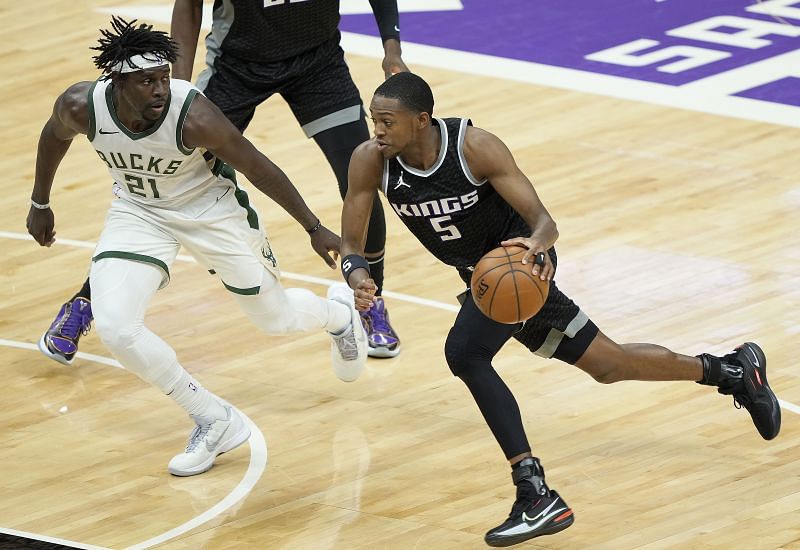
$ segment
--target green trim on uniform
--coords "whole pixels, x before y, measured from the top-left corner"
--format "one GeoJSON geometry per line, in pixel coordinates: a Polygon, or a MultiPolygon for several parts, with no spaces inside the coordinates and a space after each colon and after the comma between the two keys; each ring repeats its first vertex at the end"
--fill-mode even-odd
{"type": "Polygon", "coordinates": [[[153,264],[164,271],[168,279],[170,276],[168,267],[166,263],[154,257],[140,254],[120,251],[115,251],[105,251],[93,257],[91,261],[96,262],[102,259],[114,258],[153,264]]]}
{"type": "MultiPolygon", "coordinates": [[[[220,159],[214,156],[214,163],[211,169],[213,176],[219,176],[224,166],[226,166],[224,162],[220,159]]],[[[235,184],[235,171],[233,180],[235,184]]]]}
{"type": "Polygon", "coordinates": [[[250,288],[242,289],[230,286],[223,281],[223,284],[226,289],[236,294],[243,295],[257,295],[260,290],[260,286],[250,288]]]}
{"type": "Polygon", "coordinates": [[[231,181],[235,187],[234,195],[238,202],[247,212],[247,219],[249,226],[253,229],[259,229],[259,221],[257,212],[251,207],[247,192],[240,188],[237,183],[235,171],[228,165],[223,162],[220,167],[218,177],[222,177],[231,181]]]}
{"type": "Polygon", "coordinates": [[[113,86],[109,84],[106,89],[105,97],[107,106],[111,117],[114,122],[121,131],[129,137],[134,140],[142,139],[156,132],[165,120],[171,106],[172,93],[166,98],[164,108],[160,117],[151,127],[141,132],[134,132],[128,129],[119,119],[114,107],[112,91],[113,86]]]}
{"type": "Polygon", "coordinates": [[[95,136],[96,130],[96,119],[94,107],[94,103],[93,94],[97,85],[99,81],[97,80],[92,83],[88,92],[88,104],[87,102],[89,117],[89,129],[87,135],[88,140],[92,142],[95,136]]]}
{"type": "Polygon", "coordinates": [[[198,90],[191,89],[184,102],[177,122],[176,131],[176,144],[178,149],[185,155],[190,155],[194,150],[194,148],[188,149],[183,145],[182,136],[183,125],[189,109],[193,100],[198,93],[198,90]]]}

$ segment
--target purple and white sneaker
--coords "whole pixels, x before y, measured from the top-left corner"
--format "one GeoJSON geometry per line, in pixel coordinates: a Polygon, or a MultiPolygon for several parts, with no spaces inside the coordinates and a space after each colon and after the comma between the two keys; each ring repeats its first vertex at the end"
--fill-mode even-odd
{"type": "Polygon", "coordinates": [[[38,344],[40,351],[45,355],[56,361],[65,365],[71,365],[78,350],[78,343],[81,336],[89,332],[93,318],[90,301],[82,297],[77,297],[62,305],[59,313],[49,328],[42,336],[38,344]]]}
{"type": "Polygon", "coordinates": [[[368,356],[376,358],[391,358],[397,356],[400,352],[400,341],[398,336],[390,324],[389,315],[382,297],[377,297],[376,301],[369,310],[365,312],[361,312],[361,317],[362,323],[367,334],[368,346],[368,356]]]}

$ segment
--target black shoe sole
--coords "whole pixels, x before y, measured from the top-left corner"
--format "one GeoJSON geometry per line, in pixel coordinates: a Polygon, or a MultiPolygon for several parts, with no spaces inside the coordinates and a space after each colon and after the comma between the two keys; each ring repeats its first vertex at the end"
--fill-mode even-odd
{"type": "Polygon", "coordinates": [[[746,342],[737,349],[749,347],[756,356],[761,367],[754,367],[758,372],[761,379],[762,387],[765,389],[774,408],[777,412],[777,418],[776,427],[773,433],[764,433],[756,426],[761,436],[766,440],[770,440],[775,438],[779,434],[781,426],[781,416],[780,405],[776,396],[769,385],[766,372],[767,362],[766,357],[762,349],[755,342],[746,342]]]}
{"type": "Polygon", "coordinates": [[[512,546],[537,537],[547,535],[554,534],[564,530],[574,523],[574,513],[567,518],[557,524],[551,525],[541,529],[528,533],[512,536],[503,537],[499,539],[491,540],[487,537],[484,539],[487,545],[494,547],[505,547],[512,546]]]}

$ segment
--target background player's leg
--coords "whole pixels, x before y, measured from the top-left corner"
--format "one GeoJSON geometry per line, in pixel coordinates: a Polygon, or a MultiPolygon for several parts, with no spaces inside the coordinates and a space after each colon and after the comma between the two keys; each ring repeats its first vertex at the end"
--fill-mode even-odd
{"type": "MultiPolygon", "coordinates": [[[[362,320],[368,334],[369,348],[369,355],[373,357],[394,357],[400,353],[400,339],[391,325],[387,309],[381,296],[384,279],[384,250],[386,235],[386,224],[382,204],[376,190],[370,219],[365,247],[365,256],[369,262],[371,276],[378,287],[376,304],[368,311],[362,313],[362,320]]],[[[356,121],[325,130],[314,135],[315,140],[325,155],[337,178],[340,194],[344,197],[347,190],[347,174],[349,163],[353,150],[361,143],[369,139],[369,132],[365,120],[361,118],[356,121]]]]}
{"type": "MultiPolygon", "coordinates": [[[[297,64],[305,69],[290,83],[281,89],[281,93],[289,105],[306,135],[313,138],[325,155],[336,177],[341,195],[345,196],[347,185],[347,175],[350,158],[354,149],[370,137],[364,114],[360,93],[354,83],[337,37],[302,55],[303,61],[296,60],[297,64]]],[[[370,264],[371,275],[378,288],[377,293],[378,299],[373,307],[360,317],[368,336],[370,357],[394,357],[400,353],[400,339],[391,324],[382,295],[384,280],[384,251],[386,236],[386,228],[383,208],[376,191],[365,246],[365,255],[370,264]]]]}
{"type": "Polygon", "coordinates": [[[175,475],[191,475],[209,470],[217,454],[230,450],[244,442],[249,436],[249,429],[232,407],[207,390],[180,365],[173,349],[144,325],[145,312],[152,298],[162,281],[163,272],[154,265],[115,258],[107,258],[93,263],[90,278],[94,296],[94,310],[97,330],[103,342],[125,368],[168,395],[192,417],[197,425],[185,452],[174,457],[169,468],[175,475]],[[210,450],[203,440],[207,437],[212,442],[210,450]]]}
{"type": "MultiPolygon", "coordinates": [[[[353,152],[358,145],[370,139],[368,127],[364,117],[356,121],[334,127],[315,134],[314,139],[326,157],[337,179],[340,194],[343,199],[347,191],[347,180],[349,163],[353,152]]],[[[369,262],[371,275],[378,288],[376,295],[381,296],[384,281],[383,272],[386,231],[385,217],[381,201],[376,190],[371,214],[365,246],[365,255],[369,262]]]]}

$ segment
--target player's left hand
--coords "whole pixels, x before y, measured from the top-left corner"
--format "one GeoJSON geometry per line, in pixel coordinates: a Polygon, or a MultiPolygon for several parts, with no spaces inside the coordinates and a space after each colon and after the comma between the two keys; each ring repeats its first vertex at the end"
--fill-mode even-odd
{"type": "Polygon", "coordinates": [[[37,209],[31,205],[26,221],[26,226],[29,233],[36,241],[41,246],[49,247],[55,242],[54,217],[53,211],[49,208],[43,209],[37,209]]]}
{"type": "Polygon", "coordinates": [[[310,234],[311,245],[314,250],[325,262],[331,269],[336,269],[341,244],[341,240],[339,236],[328,229],[322,224],[319,229],[310,234]]]}
{"type": "Polygon", "coordinates": [[[353,290],[354,294],[355,306],[358,311],[366,311],[370,309],[376,300],[375,295],[377,287],[373,279],[367,278],[358,282],[353,290]]]}
{"type": "Polygon", "coordinates": [[[384,42],[385,55],[382,64],[382,68],[387,79],[394,74],[401,72],[409,72],[409,69],[403,61],[401,57],[401,51],[399,41],[393,39],[389,39],[384,42]]]}
{"type": "Polygon", "coordinates": [[[533,237],[516,237],[501,242],[501,246],[521,246],[528,249],[521,261],[524,264],[533,263],[532,272],[533,276],[537,276],[542,280],[551,281],[554,275],[555,269],[550,258],[546,246],[533,237]]]}

